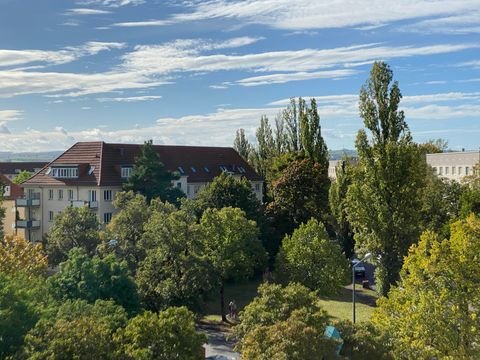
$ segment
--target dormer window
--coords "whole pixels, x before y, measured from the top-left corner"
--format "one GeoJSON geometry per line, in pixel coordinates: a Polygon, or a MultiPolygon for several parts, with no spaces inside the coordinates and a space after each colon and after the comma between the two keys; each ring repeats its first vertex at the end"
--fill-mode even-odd
{"type": "Polygon", "coordinates": [[[79,174],[79,169],[76,165],[75,167],[52,167],[48,173],[51,174],[52,177],[57,178],[78,178],[79,174]]]}
{"type": "Polygon", "coordinates": [[[244,167],[240,166],[239,165],[238,169],[240,173],[245,173],[246,172],[244,167]]]}
{"type": "Polygon", "coordinates": [[[133,167],[131,166],[122,166],[121,169],[121,178],[125,179],[129,177],[131,177],[130,176],[132,172],[133,167]]]}
{"type": "Polygon", "coordinates": [[[184,173],[185,175],[185,173],[184,169],[180,166],[179,165],[178,169],[181,175],[182,174],[183,175],[184,173]]]}
{"type": "Polygon", "coordinates": [[[191,165],[191,169],[193,173],[196,173],[196,168],[192,166],[191,165]]]}
{"type": "Polygon", "coordinates": [[[227,170],[228,169],[224,166],[219,166],[221,170],[221,171],[226,172],[227,170]]]}

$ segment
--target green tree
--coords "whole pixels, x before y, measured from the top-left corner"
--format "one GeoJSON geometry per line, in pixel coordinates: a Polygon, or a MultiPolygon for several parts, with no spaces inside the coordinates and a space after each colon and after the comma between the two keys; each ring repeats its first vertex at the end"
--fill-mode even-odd
{"type": "Polygon", "coordinates": [[[297,282],[323,295],[332,295],[338,293],[339,289],[348,281],[349,275],[349,270],[348,263],[338,244],[330,240],[323,224],[312,218],[308,223],[302,225],[294,231],[292,236],[286,236],[282,242],[282,246],[277,256],[276,267],[276,276],[282,283],[297,282]]]}
{"type": "Polygon", "coordinates": [[[117,329],[124,327],[127,321],[127,316],[123,308],[110,301],[99,300],[92,305],[82,300],[77,300],[66,302],[50,315],[40,319],[32,330],[31,329],[25,338],[25,351],[27,358],[32,360],[49,359],[55,360],[72,359],[85,360],[94,358],[101,359],[115,359],[116,344],[113,340],[113,336],[117,329]]]}
{"type": "Polygon", "coordinates": [[[258,230],[254,221],[247,219],[243,210],[236,208],[227,207],[222,209],[207,209],[204,213],[200,221],[200,225],[206,253],[208,259],[213,267],[214,274],[216,275],[220,289],[220,303],[222,320],[226,321],[224,294],[224,285],[227,280],[232,279],[238,280],[247,278],[253,274],[254,270],[260,268],[264,263],[266,258],[264,249],[258,237],[258,230]]]}
{"type": "Polygon", "coordinates": [[[32,175],[32,173],[28,171],[24,170],[22,170],[13,178],[12,182],[16,184],[20,184],[29,179],[32,175]]]}
{"type": "Polygon", "coordinates": [[[73,248],[77,247],[82,248],[92,257],[99,242],[99,223],[96,214],[87,207],[83,207],[67,207],[59,214],[54,219],[54,221],[47,235],[47,243],[46,247],[50,263],[56,265],[67,259],[68,252],[73,248]]]}
{"type": "Polygon", "coordinates": [[[351,224],[348,220],[346,199],[348,188],[352,182],[352,166],[349,159],[345,158],[338,163],[336,169],[336,180],[331,185],[329,191],[329,200],[330,210],[333,218],[333,222],[337,240],[339,241],[347,258],[351,258],[354,253],[354,236],[351,224]]]}
{"type": "Polygon", "coordinates": [[[464,185],[464,190],[460,198],[460,216],[465,219],[471,212],[480,216],[480,163],[476,164],[472,170],[472,175],[467,176],[463,179],[464,185]]]}
{"type": "Polygon", "coordinates": [[[370,322],[364,322],[353,324],[349,320],[344,320],[334,324],[335,327],[339,332],[343,341],[343,345],[340,354],[347,359],[354,360],[369,360],[373,359],[378,360],[394,360],[384,343],[384,339],[377,329],[370,322]]]}
{"type": "Polygon", "coordinates": [[[328,170],[321,166],[321,164],[306,160],[291,162],[282,173],[279,179],[272,184],[273,202],[268,205],[267,214],[274,218],[274,227],[282,231],[281,237],[285,234],[290,234],[301,224],[306,222],[313,217],[326,223],[328,218],[329,211],[328,206],[328,194],[330,182],[327,175],[328,170]]]}
{"type": "Polygon", "coordinates": [[[252,149],[252,147],[247,138],[245,134],[245,130],[241,128],[236,131],[236,136],[234,142],[234,148],[240,155],[244,160],[248,161],[251,155],[252,149]]]}
{"type": "Polygon", "coordinates": [[[442,153],[447,151],[448,149],[448,141],[444,139],[438,138],[440,139],[431,139],[424,143],[420,144],[419,143],[420,152],[425,155],[425,154],[442,153]]]}
{"type": "MultiPolygon", "coordinates": [[[[243,355],[248,354],[247,358],[252,359],[262,351],[267,351],[264,346],[268,345],[268,351],[272,354],[273,349],[289,350],[288,342],[291,342],[291,350],[295,350],[295,344],[301,346],[304,354],[306,344],[301,337],[305,334],[309,340],[321,342],[317,345],[324,346],[323,333],[328,320],[327,314],[323,309],[316,293],[297,283],[291,283],[284,287],[280,285],[266,283],[259,286],[257,296],[244,309],[240,314],[240,323],[233,329],[238,341],[237,348],[243,355]]],[[[317,348],[316,344],[310,343],[311,348],[317,348]]],[[[267,356],[258,358],[271,358],[267,356]]],[[[287,356],[285,358],[291,359],[287,356]]]]}
{"type": "Polygon", "coordinates": [[[326,322],[323,314],[309,314],[305,308],[298,310],[294,310],[290,316],[284,321],[279,321],[269,326],[258,326],[244,337],[242,343],[242,359],[249,360],[265,359],[280,360],[286,359],[293,360],[300,360],[312,358],[312,355],[319,359],[328,358],[337,358],[335,351],[336,344],[334,340],[326,338],[324,334],[325,330],[326,322]]]}
{"type": "Polygon", "coordinates": [[[82,299],[92,303],[99,299],[106,300],[113,300],[131,313],[139,310],[139,301],[135,283],[132,277],[130,277],[127,263],[118,261],[114,255],[110,255],[102,259],[97,256],[90,258],[83,249],[75,248],[68,253],[68,260],[60,264],[60,271],[48,279],[52,292],[57,299],[62,302],[68,299],[82,299]]]}
{"type": "Polygon", "coordinates": [[[219,175],[211,182],[206,185],[197,195],[195,202],[201,215],[206,209],[211,208],[220,209],[226,207],[233,207],[242,209],[245,213],[248,219],[259,222],[261,215],[261,205],[254,193],[250,182],[244,178],[238,179],[224,172],[219,175]]]}
{"type": "Polygon", "coordinates": [[[148,308],[154,311],[158,311],[170,306],[176,306],[185,305],[192,309],[198,310],[201,306],[202,296],[212,288],[213,284],[211,266],[205,255],[199,227],[193,214],[182,210],[171,212],[155,212],[145,227],[145,233],[142,238],[142,242],[147,250],[146,258],[140,264],[136,275],[136,279],[142,299],[148,308]]]}
{"type": "Polygon", "coordinates": [[[364,121],[364,125],[371,132],[369,137],[364,129],[357,134],[356,145],[359,157],[359,162],[355,169],[352,183],[348,190],[347,199],[348,219],[354,229],[357,250],[361,253],[370,252],[381,257],[376,273],[377,288],[381,294],[386,294],[391,284],[398,280],[398,276],[403,260],[411,244],[417,241],[420,231],[421,190],[424,186],[427,166],[424,159],[420,154],[417,146],[413,142],[403,112],[398,110],[399,103],[402,97],[397,82],[392,83],[392,72],[387,64],[376,61],[371,71],[370,78],[360,92],[360,114],[364,121]]]}
{"type": "Polygon", "coordinates": [[[145,196],[148,202],[155,198],[159,198],[163,201],[167,201],[171,203],[177,203],[178,198],[186,196],[181,190],[173,186],[172,181],[177,180],[179,176],[167,170],[161,160],[158,154],[154,149],[152,139],[145,142],[141,149],[141,155],[136,158],[132,172],[127,181],[122,187],[127,191],[132,190],[145,196]]]}
{"type": "MultiPolygon", "coordinates": [[[[301,141],[304,153],[306,158],[320,164],[322,168],[328,170],[328,152],[326,144],[322,136],[321,132],[320,117],[317,108],[316,101],[313,97],[310,101],[310,107],[305,107],[305,111],[300,115],[301,135],[301,141]]],[[[304,101],[301,97],[298,102],[304,101]]]]}
{"type": "Polygon", "coordinates": [[[16,275],[22,273],[28,276],[37,276],[46,275],[48,265],[47,258],[44,252],[41,244],[29,242],[22,238],[14,236],[6,236],[3,241],[0,241],[0,273],[12,275],[16,275]]]}
{"type": "Polygon", "coordinates": [[[477,358],[480,351],[480,278],[478,270],[478,255],[480,251],[480,219],[473,215],[464,220],[455,222],[451,227],[450,238],[443,240],[433,232],[425,232],[417,245],[412,246],[406,259],[401,274],[401,282],[390,290],[388,297],[381,298],[372,318],[373,323],[378,330],[385,334],[385,340],[395,359],[430,359],[434,358],[463,359],[477,358]]]}
{"type": "Polygon", "coordinates": [[[0,239],[1,241],[4,237],[4,225],[5,213],[6,209],[3,207],[4,193],[5,189],[4,186],[5,186],[0,180],[0,239]]]}
{"type": "Polygon", "coordinates": [[[98,248],[98,252],[101,254],[115,253],[120,259],[126,260],[133,274],[135,273],[139,262],[143,260],[145,256],[145,251],[140,244],[141,239],[143,235],[145,225],[148,221],[152,213],[152,209],[156,206],[154,200],[153,205],[148,205],[145,197],[140,194],[136,194],[132,191],[120,192],[116,194],[113,204],[117,212],[112,218],[110,223],[106,227],[105,231],[101,233],[101,237],[102,241],[98,248]],[[112,246],[111,240],[116,240],[112,243],[116,246],[112,246]]]}
{"type": "Polygon", "coordinates": [[[128,322],[127,326],[116,334],[116,340],[120,345],[118,353],[120,359],[145,360],[196,360],[204,359],[201,346],[207,341],[206,335],[196,332],[194,315],[184,307],[177,308],[169,308],[157,314],[156,313],[146,312],[133,318],[128,322]]]}
{"type": "Polygon", "coordinates": [[[15,356],[19,354],[26,334],[35,324],[41,316],[42,308],[41,300],[46,300],[47,296],[43,290],[45,288],[43,279],[39,278],[29,277],[25,274],[7,275],[0,271],[0,358],[3,359],[10,357],[16,358],[15,356]]]}

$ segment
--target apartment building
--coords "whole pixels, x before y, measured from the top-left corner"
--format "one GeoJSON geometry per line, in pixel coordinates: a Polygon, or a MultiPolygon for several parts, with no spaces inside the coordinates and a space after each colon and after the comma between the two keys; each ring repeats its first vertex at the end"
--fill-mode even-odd
{"type": "Polygon", "coordinates": [[[0,175],[0,182],[3,186],[3,200],[1,205],[5,210],[5,216],[3,220],[3,229],[5,235],[17,235],[23,238],[29,237],[25,233],[25,229],[17,229],[16,222],[29,216],[24,212],[29,210],[23,207],[17,208],[17,201],[23,198],[23,189],[21,186],[14,183],[4,175],[0,175]]]}
{"type": "MultiPolygon", "coordinates": [[[[106,142],[81,142],[77,143],[22,184],[26,197],[22,204],[29,209],[29,218],[22,223],[17,222],[17,227],[26,229],[31,241],[41,240],[43,234],[47,233],[56,214],[68,206],[87,206],[98,215],[100,223],[107,224],[115,212],[112,202],[117,192],[121,191],[123,182],[128,178],[133,168],[136,157],[140,155],[141,145],[104,143],[106,142]]],[[[252,183],[252,190],[261,202],[263,195],[263,180],[234,149],[223,147],[206,147],[154,145],[160,159],[168,170],[176,172],[181,177],[172,184],[184,192],[188,198],[194,198],[201,188],[224,171],[236,177],[245,177],[252,183]]]]}
{"type": "Polygon", "coordinates": [[[426,162],[432,167],[435,174],[440,177],[460,182],[465,176],[472,175],[474,167],[480,162],[480,151],[464,151],[460,152],[448,152],[433,154],[426,154],[426,162]]]}

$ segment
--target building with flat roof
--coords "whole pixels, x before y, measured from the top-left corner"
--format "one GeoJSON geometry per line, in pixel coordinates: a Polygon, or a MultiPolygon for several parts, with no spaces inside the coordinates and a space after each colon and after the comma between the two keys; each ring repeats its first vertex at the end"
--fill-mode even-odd
{"type": "Polygon", "coordinates": [[[448,152],[431,154],[427,154],[426,157],[427,164],[431,166],[436,175],[443,178],[456,181],[461,182],[465,176],[472,175],[474,167],[480,162],[480,151],[464,151],[460,152],[448,152]]]}
{"type": "MultiPolygon", "coordinates": [[[[17,227],[26,227],[32,241],[41,240],[43,234],[47,233],[56,214],[68,206],[87,206],[98,215],[100,223],[107,224],[115,212],[112,202],[133,169],[136,157],[140,155],[142,145],[126,144],[114,144],[99,141],[95,142],[78,142],[54,160],[46,165],[22,185],[26,195],[25,200],[18,204],[30,208],[27,213],[30,217],[25,222],[17,223],[17,227]]],[[[194,198],[200,189],[221,173],[226,172],[236,177],[248,179],[252,185],[252,190],[260,201],[263,199],[263,180],[253,169],[233,148],[216,147],[153,145],[166,169],[180,175],[172,184],[182,190],[188,198],[194,198]]]]}

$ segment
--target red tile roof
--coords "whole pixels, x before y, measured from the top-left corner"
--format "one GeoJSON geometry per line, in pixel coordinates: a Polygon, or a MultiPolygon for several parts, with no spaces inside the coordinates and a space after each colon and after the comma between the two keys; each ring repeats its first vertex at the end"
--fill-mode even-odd
{"type": "MultiPolygon", "coordinates": [[[[22,185],[83,185],[118,186],[122,184],[121,167],[134,165],[136,157],[140,155],[141,145],[135,144],[115,144],[100,142],[78,142],[28,180],[22,185]],[[65,179],[53,178],[49,173],[49,168],[57,166],[67,166],[71,165],[79,166],[79,177],[74,179],[65,179]]],[[[154,145],[155,149],[168,170],[178,172],[188,177],[188,183],[203,182],[208,182],[223,171],[221,167],[236,174],[244,175],[248,180],[263,180],[233,148],[219,147],[180,146],[154,145]]]]}
{"type": "Polygon", "coordinates": [[[16,184],[11,181],[6,177],[5,176],[0,174],[0,183],[7,186],[10,186],[10,194],[11,195],[2,197],[6,200],[13,200],[22,197],[24,193],[23,189],[20,185],[16,184]]]}

